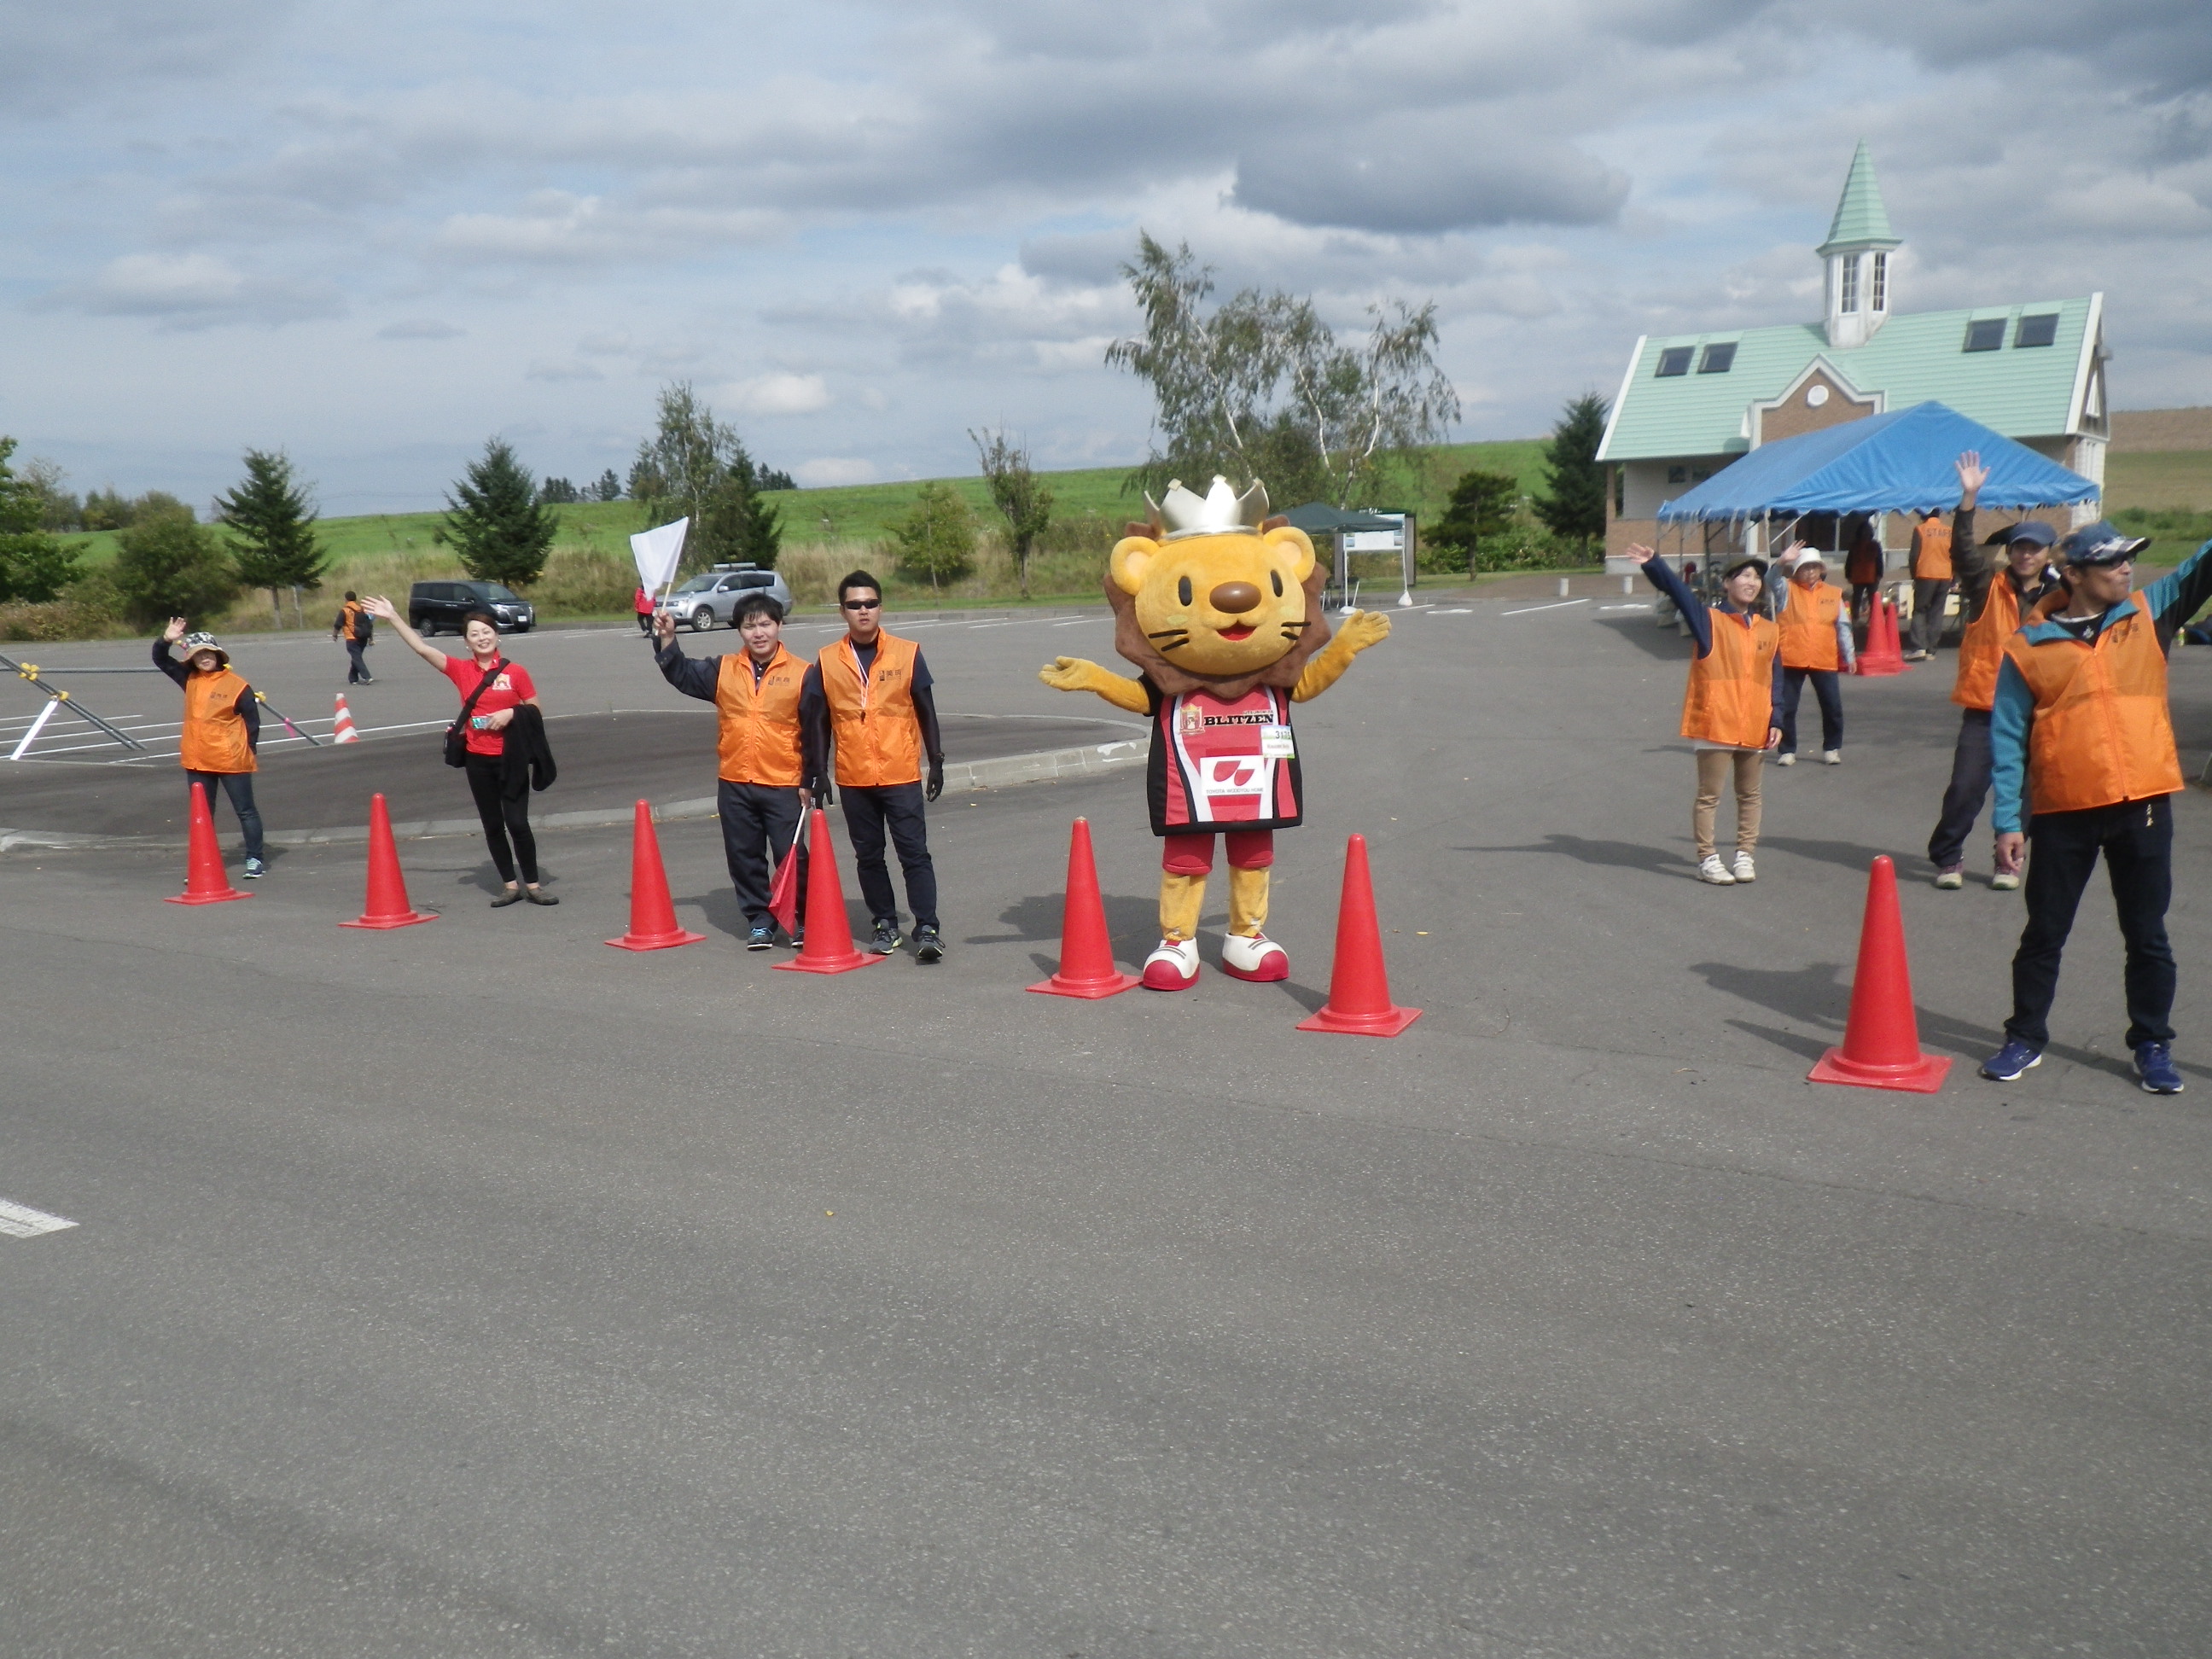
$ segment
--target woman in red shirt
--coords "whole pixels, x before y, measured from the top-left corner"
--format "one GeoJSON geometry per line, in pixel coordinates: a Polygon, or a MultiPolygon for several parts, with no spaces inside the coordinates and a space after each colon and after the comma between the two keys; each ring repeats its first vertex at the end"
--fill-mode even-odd
{"type": "Polygon", "coordinates": [[[527,818],[528,789],[511,796],[504,788],[507,731],[520,705],[539,706],[533,682],[525,668],[502,658],[495,620],[487,611],[471,611],[464,619],[463,635],[471,655],[467,662],[426,644],[388,599],[376,595],[364,602],[372,614],[392,627],[412,651],[453,681],[464,703],[476,693],[465,738],[465,771],[484,830],[488,848],[506,886],[490,903],[499,908],[525,899],[538,905],[556,905],[557,898],[540,890],[534,840],[527,818]]]}

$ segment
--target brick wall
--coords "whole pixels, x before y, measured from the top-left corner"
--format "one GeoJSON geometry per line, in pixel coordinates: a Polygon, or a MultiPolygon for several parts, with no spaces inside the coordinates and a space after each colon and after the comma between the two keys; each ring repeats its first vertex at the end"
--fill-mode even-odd
{"type": "Polygon", "coordinates": [[[2212,406],[2154,410],[2112,411],[2111,447],[2117,453],[2212,451],[2212,406]]]}
{"type": "Polygon", "coordinates": [[[1856,401],[1823,373],[1816,372],[1780,405],[1764,410],[1759,418],[1759,441],[1762,445],[1866,417],[1876,412],[1874,400],[1856,401]],[[1808,394],[1817,386],[1826,389],[1826,401],[1816,404],[1808,401],[1808,394]]]}

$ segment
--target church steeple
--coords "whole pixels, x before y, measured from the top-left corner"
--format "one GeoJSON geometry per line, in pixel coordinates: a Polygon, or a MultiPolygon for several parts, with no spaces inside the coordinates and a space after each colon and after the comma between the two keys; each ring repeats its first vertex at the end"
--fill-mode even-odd
{"type": "Polygon", "coordinates": [[[1846,349],[1863,344],[1887,319],[1890,307],[1889,253],[1902,244],[1891,229],[1866,143],[1859,141],[1826,241],[1815,251],[1826,262],[1826,331],[1831,347],[1846,349]]]}

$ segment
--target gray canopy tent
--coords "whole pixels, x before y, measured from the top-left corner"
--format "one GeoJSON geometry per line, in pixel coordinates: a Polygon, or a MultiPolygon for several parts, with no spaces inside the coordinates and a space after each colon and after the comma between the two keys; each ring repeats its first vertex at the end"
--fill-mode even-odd
{"type": "Polygon", "coordinates": [[[1351,557],[1355,555],[1390,553],[1397,556],[1401,580],[1401,605],[1410,605],[1415,575],[1417,535],[1414,514],[1343,509],[1318,501],[1286,510],[1283,516],[1318,544],[1326,537],[1333,545],[1331,568],[1334,581],[1334,608],[1349,609],[1358,588],[1350,574],[1351,557]]]}

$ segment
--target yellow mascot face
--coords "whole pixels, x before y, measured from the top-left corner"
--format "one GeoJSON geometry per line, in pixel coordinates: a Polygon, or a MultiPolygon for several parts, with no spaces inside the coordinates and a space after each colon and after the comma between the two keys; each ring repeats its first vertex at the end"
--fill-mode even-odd
{"type": "Polygon", "coordinates": [[[1116,544],[1109,563],[1111,580],[1133,598],[1136,617],[1146,637],[1167,661],[1194,675],[1231,677],[1260,672],[1277,661],[1297,643],[1309,623],[1304,584],[1316,565],[1316,551],[1304,532],[1280,525],[1264,532],[1206,533],[1160,541],[1133,536],[1116,544]]]}

